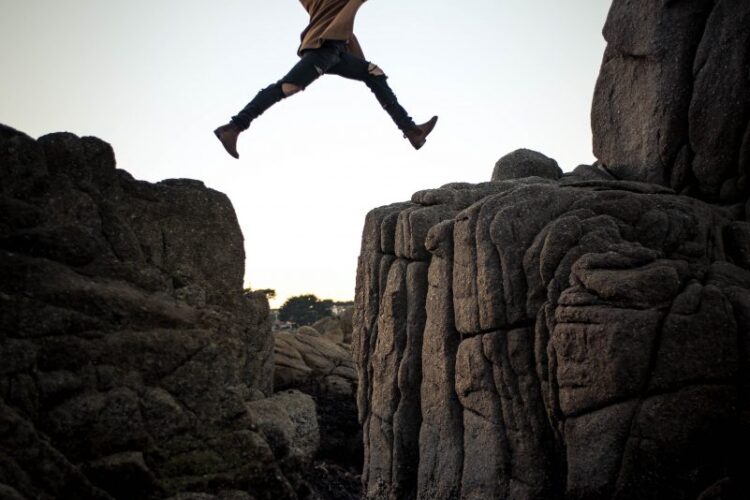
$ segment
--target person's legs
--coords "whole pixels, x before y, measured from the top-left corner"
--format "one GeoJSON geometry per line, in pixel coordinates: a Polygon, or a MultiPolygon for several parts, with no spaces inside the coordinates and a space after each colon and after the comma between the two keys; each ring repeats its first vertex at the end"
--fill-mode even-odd
{"type": "Polygon", "coordinates": [[[339,62],[328,71],[328,73],[364,82],[373,93],[378,101],[400,130],[405,133],[414,130],[417,126],[407,112],[400,104],[397,98],[387,82],[387,75],[376,65],[349,53],[343,53],[339,62]]]}
{"type": "Polygon", "coordinates": [[[230,122],[216,129],[214,133],[231,156],[239,158],[236,147],[237,139],[240,133],[248,128],[251,122],[279,101],[304,89],[328,70],[339,62],[341,55],[345,49],[345,42],[326,42],[321,48],[307,51],[287,75],[277,82],[261,90],[250,103],[232,118],[230,122]]]}
{"type": "Polygon", "coordinates": [[[242,111],[232,118],[231,122],[218,128],[214,132],[230,155],[239,158],[236,148],[237,138],[242,131],[248,128],[251,122],[276,103],[304,89],[323,74],[329,73],[364,82],[373,93],[397,126],[416,149],[420,149],[437,122],[437,116],[422,125],[416,124],[401,105],[387,82],[387,76],[378,66],[346,52],[346,42],[334,41],[326,41],[320,49],[306,51],[300,60],[284,78],[260,91],[256,96],[242,111]]]}
{"type": "Polygon", "coordinates": [[[251,122],[272,106],[285,98],[305,89],[309,85],[332,67],[338,63],[344,47],[343,43],[327,42],[319,49],[306,51],[296,65],[282,79],[260,91],[252,101],[236,115],[232,119],[232,123],[242,131],[248,128],[251,122]]]}
{"type": "Polygon", "coordinates": [[[437,121],[436,116],[424,124],[417,125],[401,105],[387,82],[387,76],[377,65],[348,53],[343,53],[339,62],[327,72],[347,78],[364,82],[373,93],[382,106],[415,149],[419,149],[425,144],[427,136],[431,133],[437,121]]]}

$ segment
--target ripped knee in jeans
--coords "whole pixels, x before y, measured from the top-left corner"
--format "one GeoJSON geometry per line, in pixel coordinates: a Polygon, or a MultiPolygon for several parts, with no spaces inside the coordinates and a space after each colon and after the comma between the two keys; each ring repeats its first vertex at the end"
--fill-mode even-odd
{"type": "Polygon", "coordinates": [[[302,90],[302,87],[292,83],[282,82],[281,85],[281,90],[285,97],[288,97],[302,90]]]}
{"type": "Polygon", "coordinates": [[[368,74],[374,76],[381,76],[385,77],[386,76],[382,69],[376,65],[372,63],[369,63],[368,70],[368,74]]]}

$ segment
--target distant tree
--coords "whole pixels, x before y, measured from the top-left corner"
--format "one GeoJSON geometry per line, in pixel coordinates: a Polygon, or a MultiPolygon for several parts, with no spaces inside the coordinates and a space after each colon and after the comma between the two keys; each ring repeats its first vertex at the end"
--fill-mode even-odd
{"type": "Polygon", "coordinates": [[[334,303],[330,300],[320,300],[315,295],[307,294],[289,298],[282,306],[279,310],[279,320],[284,321],[291,321],[299,325],[310,325],[323,318],[331,316],[331,309],[334,303]]]}

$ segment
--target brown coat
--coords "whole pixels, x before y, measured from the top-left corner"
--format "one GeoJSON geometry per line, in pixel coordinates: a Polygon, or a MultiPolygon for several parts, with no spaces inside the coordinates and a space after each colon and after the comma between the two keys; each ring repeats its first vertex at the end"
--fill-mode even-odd
{"type": "Polygon", "coordinates": [[[298,50],[299,55],[304,50],[308,49],[319,48],[325,40],[338,40],[347,41],[349,52],[359,57],[364,58],[362,50],[353,32],[354,19],[358,10],[366,0],[300,0],[310,16],[310,23],[301,35],[301,44],[298,50]]]}

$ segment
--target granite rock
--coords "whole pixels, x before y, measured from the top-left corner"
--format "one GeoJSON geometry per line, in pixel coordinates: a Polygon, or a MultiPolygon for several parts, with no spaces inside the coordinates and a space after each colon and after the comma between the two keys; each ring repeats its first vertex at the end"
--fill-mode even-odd
{"type": "MultiPolygon", "coordinates": [[[[364,431],[365,461],[363,485],[367,498],[678,498],[700,493],[720,481],[745,489],[740,471],[750,463],[747,453],[748,369],[747,342],[750,271],[744,261],[743,222],[734,220],[731,211],[654,186],[630,181],[574,181],[564,178],[557,182],[506,181],[501,189],[460,210],[444,203],[445,217],[426,231],[420,225],[400,238],[416,240],[431,256],[387,254],[364,231],[356,300],[354,346],[359,373],[359,412],[364,431]]],[[[399,215],[380,218],[381,235],[393,230],[392,223],[421,209],[408,204],[399,215]]],[[[381,209],[368,215],[368,224],[385,211],[381,209]]],[[[465,185],[461,189],[482,191],[484,187],[465,185]]]]}
{"type": "Polygon", "coordinates": [[[155,184],[139,181],[116,167],[113,148],[99,139],[65,133],[51,134],[36,140],[6,126],[0,126],[0,421],[0,495],[4,498],[201,498],[296,498],[310,491],[301,469],[309,465],[318,447],[318,427],[314,403],[308,396],[284,394],[268,399],[273,390],[273,343],[266,297],[243,292],[244,257],[243,240],[231,202],[225,196],[193,180],[168,180],[155,184]]]}
{"type": "Polygon", "coordinates": [[[657,183],[673,187],[676,191],[722,202],[736,202],[745,199],[750,191],[747,178],[750,165],[750,4],[742,0],[692,0],[677,2],[664,2],[657,0],[614,0],[604,30],[607,46],[595,92],[592,114],[595,155],[616,178],[657,183]]]}

